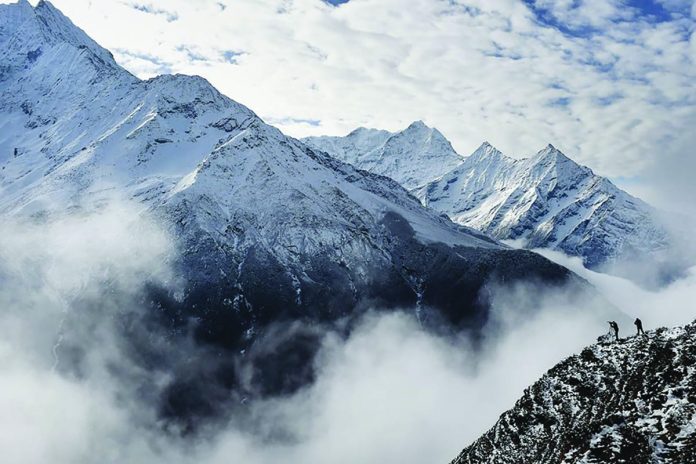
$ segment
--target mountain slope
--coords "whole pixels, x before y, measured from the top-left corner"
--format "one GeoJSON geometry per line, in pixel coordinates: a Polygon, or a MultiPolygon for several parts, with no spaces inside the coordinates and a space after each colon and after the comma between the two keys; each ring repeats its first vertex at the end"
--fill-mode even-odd
{"type": "Polygon", "coordinates": [[[423,203],[449,215],[455,222],[476,228],[500,239],[522,240],[527,248],[545,247],[562,251],[570,255],[582,257],[586,267],[601,269],[637,256],[645,256],[650,263],[659,263],[660,258],[670,247],[671,237],[658,219],[658,212],[644,202],[624,192],[606,179],[596,175],[588,168],[579,165],[550,145],[531,158],[518,160],[507,157],[488,144],[484,144],[461,165],[416,192],[423,203]]]}
{"type": "Polygon", "coordinates": [[[577,164],[551,145],[528,159],[517,160],[506,156],[486,142],[467,158],[459,157],[439,131],[416,122],[400,133],[360,128],[345,137],[312,137],[305,139],[309,144],[357,167],[395,179],[420,199],[423,204],[449,216],[452,220],[502,240],[519,240],[527,248],[551,248],[582,259],[587,267],[625,276],[649,284],[656,284],[668,280],[689,264],[686,259],[675,256],[672,248],[675,238],[667,231],[664,214],[618,188],[608,180],[596,175],[588,168],[577,164]],[[438,141],[424,144],[423,139],[438,141]]]}
{"type": "Polygon", "coordinates": [[[343,137],[322,136],[305,138],[303,141],[316,149],[327,152],[336,158],[349,163],[361,169],[392,178],[409,190],[414,189],[439,177],[458,165],[464,160],[456,153],[448,140],[436,129],[428,127],[421,121],[416,121],[402,131],[394,133],[380,130],[360,128],[343,137]]]}
{"type": "Polygon", "coordinates": [[[100,48],[49,3],[41,1],[35,8],[24,2],[1,6],[0,119],[0,213],[3,217],[41,220],[70,211],[97,208],[117,197],[137,202],[143,210],[159,218],[175,239],[179,255],[174,265],[183,284],[175,289],[149,287],[141,299],[153,308],[139,338],[139,324],[125,324],[129,341],[138,339],[137,359],[166,359],[170,350],[149,343],[158,326],[171,338],[176,333],[212,350],[215,354],[188,364],[202,371],[181,378],[174,369],[161,401],[163,414],[191,421],[220,411],[219,403],[231,400],[231,390],[248,395],[285,393],[311,380],[312,359],[323,334],[316,327],[344,327],[369,309],[411,309],[424,325],[445,330],[470,330],[474,335],[488,316],[487,284],[498,280],[512,282],[530,279],[585,289],[585,284],[564,268],[530,252],[513,250],[482,234],[456,224],[423,207],[418,200],[391,179],[354,168],[279,132],[245,107],[224,96],[202,78],[176,75],[141,81],[118,66],[108,52],[100,48]]]}
{"type": "Polygon", "coordinates": [[[693,364],[696,359],[696,323],[681,328],[661,329],[647,333],[648,337],[634,337],[617,342],[603,341],[560,363],[529,388],[512,409],[503,414],[493,428],[467,448],[454,460],[453,464],[496,463],[536,463],[675,463],[683,464],[696,462],[696,371],[693,364]]]}

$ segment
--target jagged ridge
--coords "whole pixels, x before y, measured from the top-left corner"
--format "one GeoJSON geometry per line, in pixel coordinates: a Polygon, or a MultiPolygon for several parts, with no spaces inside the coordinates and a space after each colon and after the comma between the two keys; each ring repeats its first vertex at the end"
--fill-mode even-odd
{"type": "Polygon", "coordinates": [[[595,175],[590,168],[579,165],[551,145],[527,159],[514,159],[506,156],[486,142],[467,158],[458,156],[442,134],[418,121],[399,133],[360,128],[345,137],[312,137],[305,140],[311,145],[363,169],[391,177],[402,184],[421,200],[423,204],[447,215],[455,222],[484,232],[501,240],[519,240],[528,248],[551,248],[582,259],[587,267],[625,276],[649,284],[658,284],[671,278],[690,265],[689,260],[674,254],[675,239],[667,229],[663,220],[667,215],[623,191],[605,178],[595,175]],[[402,141],[396,149],[389,149],[392,140],[402,141]],[[429,134],[439,143],[424,144],[429,134]]]}
{"type": "Polygon", "coordinates": [[[596,175],[588,168],[578,165],[550,144],[531,158],[518,160],[507,157],[489,145],[484,144],[460,166],[416,192],[424,204],[446,213],[456,222],[476,228],[501,239],[522,239],[529,248],[540,247],[556,249],[575,256],[581,256],[588,267],[596,268],[640,254],[656,256],[670,248],[670,236],[657,219],[657,211],[642,201],[619,189],[608,180],[596,175]]]}
{"type": "Polygon", "coordinates": [[[609,337],[558,364],[527,390],[513,408],[502,415],[495,426],[463,451],[452,464],[483,464],[630,463],[641,464],[649,462],[683,464],[696,463],[696,323],[681,328],[661,329],[647,332],[647,337],[638,336],[615,342],[609,337]]]}
{"type": "Polygon", "coordinates": [[[393,133],[388,131],[360,128],[353,131],[345,137],[324,136],[303,138],[304,142],[313,147],[326,152],[343,161],[350,163],[359,168],[394,179],[406,188],[412,190],[439,177],[461,163],[463,159],[453,148],[448,140],[436,129],[428,127],[421,121],[416,121],[402,131],[393,133]]]}

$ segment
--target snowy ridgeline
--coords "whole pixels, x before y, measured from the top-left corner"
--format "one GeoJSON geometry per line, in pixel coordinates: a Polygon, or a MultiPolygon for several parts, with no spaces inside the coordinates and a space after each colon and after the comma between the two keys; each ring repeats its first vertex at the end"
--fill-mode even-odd
{"type": "Polygon", "coordinates": [[[335,137],[325,136],[304,138],[304,142],[341,160],[352,164],[361,169],[392,178],[409,190],[413,190],[445,174],[462,163],[464,159],[456,153],[448,140],[436,129],[427,127],[422,121],[416,121],[403,131],[395,133],[382,130],[359,128],[344,137],[335,137]]]}
{"type": "MultiPolygon", "coordinates": [[[[440,132],[417,121],[403,131],[395,133],[361,128],[344,137],[311,137],[304,140],[311,145],[359,167],[395,179],[420,199],[423,204],[449,216],[453,221],[481,231],[502,240],[519,240],[528,248],[549,248],[582,258],[586,266],[626,275],[624,262],[637,256],[645,257],[641,263],[631,262],[631,266],[643,265],[654,279],[661,280],[675,270],[672,266],[673,238],[662,221],[662,214],[644,202],[619,189],[610,181],[593,173],[589,168],[577,164],[551,145],[527,159],[514,159],[506,156],[486,142],[467,158],[459,156],[440,132]]],[[[689,265],[686,261],[675,266],[689,265]]]]}
{"type": "Polygon", "coordinates": [[[173,207],[188,202],[208,202],[203,207],[216,210],[207,220],[210,232],[223,233],[231,216],[258,215],[260,232],[270,243],[287,238],[299,250],[316,246],[321,240],[340,241],[345,239],[331,234],[378,219],[388,210],[404,215],[422,239],[500,249],[494,241],[446,221],[419,206],[395,182],[360,172],[312,150],[265,123],[249,109],[223,96],[201,77],[164,75],[147,81],[139,80],[117,65],[109,52],[98,46],[48,2],[42,2],[35,8],[25,1],[0,7],[0,37],[2,66],[0,108],[3,114],[0,142],[1,184],[0,211],[9,214],[30,214],[98,202],[117,193],[155,208],[173,207]],[[320,229],[324,237],[297,238],[282,232],[293,224],[320,229]]]}
{"type": "Polygon", "coordinates": [[[504,464],[533,463],[537,464],[576,463],[647,463],[682,464],[696,462],[696,323],[681,328],[663,329],[647,332],[647,336],[634,337],[614,342],[611,337],[592,346],[558,364],[526,391],[513,408],[503,414],[491,429],[462,452],[451,464],[504,464]]]}

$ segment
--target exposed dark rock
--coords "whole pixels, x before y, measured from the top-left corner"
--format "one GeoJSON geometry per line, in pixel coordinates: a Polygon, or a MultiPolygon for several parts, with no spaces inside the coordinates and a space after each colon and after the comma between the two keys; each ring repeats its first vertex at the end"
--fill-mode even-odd
{"type": "Polygon", "coordinates": [[[454,460],[453,464],[489,464],[624,463],[648,463],[683,464],[696,462],[696,347],[696,323],[680,328],[660,329],[616,342],[601,341],[558,364],[527,390],[513,408],[502,415],[494,427],[468,447],[454,460]]]}

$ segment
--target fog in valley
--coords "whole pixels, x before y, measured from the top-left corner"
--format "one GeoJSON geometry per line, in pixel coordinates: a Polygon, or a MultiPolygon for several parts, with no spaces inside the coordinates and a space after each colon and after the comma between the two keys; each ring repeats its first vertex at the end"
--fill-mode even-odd
{"type": "MultiPolygon", "coordinates": [[[[568,295],[533,285],[512,287],[490,286],[494,311],[476,344],[468,338],[432,334],[418,325],[413,307],[390,313],[370,312],[347,339],[328,330],[316,361],[317,381],[290,396],[246,402],[238,415],[211,424],[192,435],[183,435],[164,424],[149,403],[171,378],[166,369],[147,369],[133,360],[131,341],[123,339],[122,326],[148,320],[140,294],[146,283],[156,283],[176,291],[179,284],[171,266],[177,250],[166,230],[132,205],[117,202],[99,210],[24,222],[4,222],[0,228],[0,303],[3,308],[0,319],[0,443],[7,463],[89,462],[98,454],[104,462],[219,463],[233,461],[249,463],[293,462],[316,463],[446,462],[489,427],[546,370],[607,332],[607,317],[619,320],[623,336],[633,335],[632,318],[640,315],[647,329],[690,321],[696,279],[694,272],[656,292],[641,289],[626,280],[584,270],[577,260],[542,250],[547,256],[570,267],[597,287],[602,294],[568,295]]],[[[170,358],[167,365],[186,366],[187,350],[199,349],[192,344],[171,342],[164,333],[153,331],[146,335],[164,346],[170,358]]]]}

